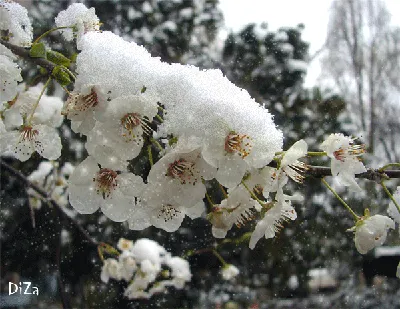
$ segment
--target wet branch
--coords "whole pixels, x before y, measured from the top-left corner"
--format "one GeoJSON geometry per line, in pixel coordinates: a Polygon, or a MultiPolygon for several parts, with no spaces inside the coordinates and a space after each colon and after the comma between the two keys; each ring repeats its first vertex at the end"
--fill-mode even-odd
{"type": "Polygon", "coordinates": [[[91,237],[75,219],[67,215],[59,204],[53,199],[48,195],[48,193],[39,186],[30,181],[25,175],[18,171],[8,164],[2,159],[0,159],[0,164],[2,168],[17,178],[26,185],[34,190],[47,202],[54,207],[54,209],[58,212],[60,216],[73,224],[80,232],[89,243],[95,246],[99,246],[99,243],[91,237]]]}

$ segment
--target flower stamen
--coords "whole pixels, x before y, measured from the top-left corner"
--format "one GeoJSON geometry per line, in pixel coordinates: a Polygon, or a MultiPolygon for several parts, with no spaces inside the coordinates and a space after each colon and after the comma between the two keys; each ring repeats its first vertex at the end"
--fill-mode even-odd
{"type": "Polygon", "coordinates": [[[352,145],[347,148],[340,148],[336,151],[333,152],[333,154],[336,160],[343,162],[347,159],[351,157],[353,157],[355,158],[362,155],[364,152],[365,154],[365,145],[363,144],[361,145],[352,145]]]}
{"type": "Polygon", "coordinates": [[[167,176],[180,180],[181,184],[192,183],[195,185],[198,179],[197,174],[194,168],[195,163],[188,161],[184,159],[179,159],[170,164],[167,171],[167,176]]]}
{"type": "Polygon", "coordinates": [[[26,126],[22,129],[20,137],[20,141],[34,141],[39,133],[39,131],[38,130],[34,130],[31,126],[26,126]]]}
{"type": "Polygon", "coordinates": [[[96,93],[92,87],[90,94],[85,95],[78,93],[70,93],[63,110],[62,113],[64,115],[69,115],[70,113],[74,113],[74,115],[78,115],[78,114],[96,106],[99,103],[97,94],[96,93]]]}
{"type": "Polygon", "coordinates": [[[251,152],[252,148],[253,147],[251,138],[249,136],[242,134],[237,134],[236,132],[232,131],[231,131],[225,139],[225,151],[229,153],[236,153],[243,158],[247,157],[251,152]]]}
{"type": "Polygon", "coordinates": [[[117,187],[117,179],[118,173],[110,169],[104,168],[102,168],[97,174],[96,178],[93,178],[93,181],[95,181],[97,185],[97,193],[102,195],[103,199],[108,198],[113,190],[117,187]]]}
{"type": "Polygon", "coordinates": [[[170,204],[164,204],[161,209],[158,215],[158,218],[162,217],[164,220],[164,222],[166,222],[175,218],[176,217],[178,217],[181,212],[181,211],[172,205],[170,204]]]}
{"type": "Polygon", "coordinates": [[[300,161],[296,161],[294,163],[289,165],[283,169],[287,176],[291,178],[293,180],[298,183],[303,183],[305,178],[304,173],[309,169],[308,165],[300,161]]]}

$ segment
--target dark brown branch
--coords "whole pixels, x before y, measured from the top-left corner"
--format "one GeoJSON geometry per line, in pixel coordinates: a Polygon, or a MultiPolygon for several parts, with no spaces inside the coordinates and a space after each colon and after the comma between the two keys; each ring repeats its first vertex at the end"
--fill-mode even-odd
{"type": "Polygon", "coordinates": [[[26,185],[34,190],[45,200],[51,205],[53,206],[55,210],[59,213],[59,215],[68,221],[70,221],[80,232],[89,243],[97,247],[99,243],[92,238],[75,219],[67,215],[59,204],[53,199],[49,196],[47,192],[40,187],[29,180],[26,176],[21,173],[8,164],[3,161],[5,160],[0,159],[0,164],[2,168],[10,173],[17,178],[26,185]]]}
{"type": "MultiPolygon", "coordinates": [[[[368,169],[367,172],[355,175],[356,178],[361,178],[371,180],[379,183],[383,180],[390,178],[400,178],[400,170],[386,170],[382,172],[377,169],[368,169]]],[[[327,176],[332,176],[331,170],[329,167],[315,166],[309,166],[309,168],[306,172],[306,176],[309,176],[317,178],[321,178],[327,176]]]]}
{"type": "MultiPolygon", "coordinates": [[[[398,178],[400,178],[400,170],[386,170],[382,172],[377,169],[368,169],[367,172],[355,175],[356,178],[361,178],[366,179],[380,183],[383,180],[398,178]]],[[[314,166],[308,165],[308,170],[305,172],[305,176],[308,177],[321,178],[327,176],[332,176],[331,169],[330,167],[318,166],[314,166]]],[[[277,168],[277,163],[274,161],[267,165],[272,167],[277,168]]]]}
{"type": "Polygon", "coordinates": [[[26,59],[29,59],[29,61],[38,65],[44,68],[50,73],[52,72],[55,67],[55,65],[51,62],[43,58],[39,58],[31,57],[30,54],[29,50],[22,47],[17,46],[0,39],[0,44],[1,44],[8,48],[16,55],[26,59]]]}

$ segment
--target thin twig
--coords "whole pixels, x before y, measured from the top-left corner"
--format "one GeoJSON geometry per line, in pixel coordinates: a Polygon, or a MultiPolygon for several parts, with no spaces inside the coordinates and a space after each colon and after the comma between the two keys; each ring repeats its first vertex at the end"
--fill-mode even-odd
{"type": "Polygon", "coordinates": [[[49,196],[47,192],[37,185],[32,182],[24,175],[2,160],[4,159],[0,159],[0,164],[2,168],[3,168],[16,177],[22,182],[37,192],[40,196],[54,207],[58,212],[60,216],[70,221],[80,232],[89,243],[97,247],[99,243],[91,237],[75,219],[67,215],[59,204],[53,199],[49,196]]]}
{"type": "Polygon", "coordinates": [[[59,221],[56,227],[56,234],[57,236],[55,241],[57,242],[56,253],[55,260],[56,258],[55,264],[56,266],[58,286],[62,305],[63,309],[70,309],[71,307],[67,296],[65,292],[65,288],[62,280],[61,271],[61,252],[62,240],[61,231],[62,233],[60,218],[57,220],[59,221]]]}

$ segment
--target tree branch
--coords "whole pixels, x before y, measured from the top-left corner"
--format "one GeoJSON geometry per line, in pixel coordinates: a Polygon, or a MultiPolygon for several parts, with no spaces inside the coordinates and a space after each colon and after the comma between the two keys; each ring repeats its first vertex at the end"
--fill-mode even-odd
{"type": "MultiPolygon", "coordinates": [[[[386,170],[382,172],[377,169],[368,169],[367,172],[355,175],[356,178],[361,178],[366,179],[380,183],[383,180],[387,180],[388,178],[392,179],[393,178],[400,178],[400,170],[386,170]]],[[[307,165],[308,169],[304,172],[306,177],[322,178],[328,176],[332,176],[331,169],[330,167],[307,165]]],[[[274,161],[267,165],[271,167],[277,168],[277,163],[274,161]]]]}
{"type": "MultiPolygon", "coordinates": [[[[366,179],[380,183],[381,180],[396,178],[400,178],[400,170],[386,170],[382,172],[377,169],[368,169],[367,172],[355,175],[356,178],[361,178],[366,179]]],[[[331,170],[329,167],[317,166],[309,166],[309,169],[305,172],[306,176],[310,176],[316,178],[321,178],[327,176],[332,176],[331,170]]]]}
{"type": "Polygon", "coordinates": [[[4,162],[4,160],[0,158],[0,163],[1,167],[8,171],[11,174],[16,177],[22,182],[34,190],[57,210],[60,216],[66,219],[72,223],[80,232],[89,243],[95,246],[99,246],[99,243],[91,237],[75,219],[69,216],[65,213],[60,205],[53,199],[49,196],[47,192],[37,185],[32,182],[24,175],[18,171],[8,164],[4,162]]]}
{"type": "Polygon", "coordinates": [[[30,54],[29,50],[22,47],[17,46],[6,41],[0,39],[0,43],[9,49],[16,55],[21,57],[27,59],[33,63],[45,68],[50,73],[52,72],[55,67],[55,65],[51,62],[43,58],[39,58],[31,57],[30,54]]]}

